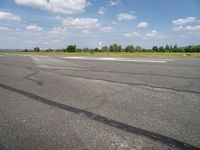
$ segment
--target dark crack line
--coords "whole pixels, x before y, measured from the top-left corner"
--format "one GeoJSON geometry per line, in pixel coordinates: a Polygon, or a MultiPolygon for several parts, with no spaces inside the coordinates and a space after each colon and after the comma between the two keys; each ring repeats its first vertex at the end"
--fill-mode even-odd
{"type": "Polygon", "coordinates": [[[188,90],[184,90],[172,88],[165,87],[161,86],[157,86],[148,84],[136,83],[132,83],[124,82],[109,80],[107,79],[93,78],[82,76],[73,75],[65,74],[58,74],[60,75],[68,77],[79,78],[90,80],[95,80],[108,82],[118,84],[123,84],[133,86],[139,86],[148,87],[154,89],[161,89],[173,91],[180,92],[185,92],[189,93],[198,94],[200,95],[200,92],[196,91],[188,90]]]}
{"type": "Polygon", "coordinates": [[[137,135],[146,137],[164,144],[169,146],[174,147],[180,148],[184,150],[200,150],[200,148],[194,146],[170,137],[156,133],[146,130],[135,127],[112,119],[108,118],[86,110],[74,107],[60,103],[48,99],[29,92],[25,91],[0,83],[0,87],[7,90],[20,94],[27,97],[31,99],[39,102],[45,104],[70,112],[77,114],[84,114],[87,118],[115,128],[137,135]]]}
{"type": "Polygon", "coordinates": [[[40,72],[38,70],[34,70],[31,68],[28,69],[34,72],[28,75],[23,77],[24,78],[33,82],[34,82],[40,86],[43,86],[43,82],[35,79],[32,79],[31,77],[38,74],[40,72]]]}
{"type": "MultiPolygon", "coordinates": [[[[48,70],[70,70],[82,72],[89,72],[106,73],[110,73],[121,74],[136,75],[153,76],[163,77],[176,78],[185,79],[200,80],[200,78],[196,77],[190,77],[182,76],[166,75],[160,74],[148,73],[132,72],[122,72],[118,71],[102,70],[94,70],[96,69],[91,70],[91,68],[83,68],[79,67],[67,66],[49,65],[44,64],[47,66],[60,67],[66,67],[66,68],[41,68],[42,67],[38,68],[39,67],[35,68],[31,68],[33,69],[48,70]],[[72,68],[67,68],[68,67],[70,67],[72,68]]],[[[8,64],[2,64],[4,65],[16,67],[29,69],[27,68],[29,67],[21,66],[14,65],[8,64]]]]}
{"type": "MultiPolygon", "coordinates": [[[[116,81],[105,79],[98,79],[92,78],[81,76],[70,75],[64,74],[59,74],[59,75],[71,77],[77,78],[81,78],[91,80],[97,80],[109,82],[113,83],[124,84],[134,86],[140,86],[149,87],[155,89],[160,89],[158,88],[162,89],[174,91],[179,92],[185,92],[189,93],[200,94],[200,92],[189,90],[184,90],[173,88],[169,88],[160,86],[156,86],[147,84],[133,83],[129,83],[116,81]]],[[[17,66],[8,64],[4,64],[0,63],[3,65],[18,67],[27,69],[31,70],[29,69],[38,69],[42,70],[39,68],[32,68],[21,66],[17,66]]],[[[42,83],[40,82],[42,81],[38,81],[33,79],[28,79],[33,81],[35,82],[39,85],[44,83],[40,84],[42,83]],[[39,84],[38,83],[39,82],[39,84]]],[[[47,71],[51,69],[45,70],[41,69],[44,71],[49,72],[51,71],[47,71]]],[[[56,74],[58,74],[57,72],[56,74]]]]}
{"type": "Polygon", "coordinates": [[[34,72],[28,75],[23,77],[24,79],[29,80],[36,83],[37,84],[41,86],[43,86],[43,82],[35,79],[29,78],[39,73],[39,70],[34,70],[38,68],[34,68],[22,66],[14,65],[2,63],[0,63],[2,65],[14,67],[21,68],[23,68],[31,71],[34,72]]]}
{"type": "Polygon", "coordinates": [[[124,92],[124,90],[122,90],[120,91],[115,92],[108,94],[107,95],[104,91],[103,93],[93,97],[88,101],[90,101],[94,99],[102,98],[102,97],[105,99],[101,100],[100,100],[99,104],[98,104],[95,106],[90,107],[86,107],[85,109],[94,110],[92,109],[97,109],[104,105],[108,100],[109,97],[112,96],[113,96],[120,93],[120,92],[124,92]]]}
{"type": "Polygon", "coordinates": [[[166,75],[160,74],[144,73],[128,72],[113,71],[105,70],[91,70],[83,68],[79,68],[75,67],[77,68],[65,68],[61,69],[53,68],[39,68],[37,69],[42,69],[46,70],[44,69],[55,70],[70,70],[82,72],[90,72],[105,73],[113,73],[118,74],[133,75],[138,75],[151,76],[166,77],[173,78],[188,79],[196,80],[200,80],[200,78],[189,77],[181,76],[166,75]]]}

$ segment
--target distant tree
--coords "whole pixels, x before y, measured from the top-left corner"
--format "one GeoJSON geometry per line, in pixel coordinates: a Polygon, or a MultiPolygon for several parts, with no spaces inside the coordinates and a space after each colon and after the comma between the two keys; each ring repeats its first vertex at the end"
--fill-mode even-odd
{"type": "Polygon", "coordinates": [[[36,52],[40,52],[40,48],[39,47],[35,47],[33,51],[36,52]]]}
{"type": "Polygon", "coordinates": [[[53,52],[53,50],[51,49],[47,49],[46,52],[53,52]]]}
{"type": "Polygon", "coordinates": [[[132,45],[128,45],[125,49],[124,51],[127,52],[134,52],[135,50],[134,46],[132,45]]]}
{"type": "Polygon", "coordinates": [[[76,48],[76,52],[81,52],[83,50],[80,48],[76,48]]]}
{"type": "Polygon", "coordinates": [[[108,52],[109,50],[108,46],[103,46],[101,50],[103,52],[108,52]]]}
{"type": "Polygon", "coordinates": [[[112,52],[121,52],[122,48],[121,45],[115,44],[111,45],[110,44],[109,51],[112,52]]]}
{"type": "Polygon", "coordinates": [[[179,52],[180,51],[180,47],[179,49],[176,43],[173,47],[172,51],[175,52],[179,52]]]}
{"type": "Polygon", "coordinates": [[[192,52],[192,46],[190,45],[184,48],[185,52],[192,52]]]}
{"type": "Polygon", "coordinates": [[[100,51],[97,47],[96,49],[95,47],[94,52],[99,52],[100,51]]]}
{"type": "Polygon", "coordinates": [[[171,44],[169,47],[169,52],[172,52],[173,50],[173,46],[171,44]]]}
{"type": "Polygon", "coordinates": [[[164,52],[164,50],[165,50],[163,46],[160,46],[159,48],[159,52],[164,52]]]}
{"type": "Polygon", "coordinates": [[[169,45],[166,45],[165,48],[165,52],[168,52],[170,49],[169,45]]]}
{"type": "Polygon", "coordinates": [[[89,52],[90,51],[89,48],[83,48],[82,51],[85,52],[89,52]]]}
{"type": "Polygon", "coordinates": [[[173,49],[177,49],[178,47],[176,43],[173,48],[173,49]]]}
{"type": "Polygon", "coordinates": [[[153,46],[152,49],[153,51],[158,52],[158,47],[157,46],[153,46]]]}
{"type": "Polygon", "coordinates": [[[64,52],[67,52],[67,48],[65,48],[60,51],[64,52]]]}
{"type": "Polygon", "coordinates": [[[122,47],[123,46],[119,45],[118,50],[118,52],[122,52],[122,47]]]}
{"type": "Polygon", "coordinates": [[[186,49],[184,48],[179,47],[175,49],[175,52],[186,52],[186,49]]]}
{"type": "Polygon", "coordinates": [[[67,52],[75,52],[76,50],[76,45],[68,45],[68,47],[66,49],[67,52]]]}
{"type": "Polygon", "coordinates": [[[63,49],[56,49],[55,52],[63,52],[63,49]]]}
{"type": "Polygon", "coordinates": [[[192,52],[200,52],[200,45],[195,45],[197,46],[192,46],[191,50],[192,48],[192,52]]]}
{"type": "Polygon", "coordinates": [[[144,51],[143,50],[140,46],[136,46],[135,49],[135,51],[140,52],[144,51]]]}

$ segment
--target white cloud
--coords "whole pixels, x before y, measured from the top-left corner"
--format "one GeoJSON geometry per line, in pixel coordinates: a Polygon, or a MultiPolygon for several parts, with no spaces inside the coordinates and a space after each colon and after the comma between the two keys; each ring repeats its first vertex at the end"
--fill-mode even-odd
{"type": "Polygon", "coordinates": [[[148,23],[146,22],[141,22],[136,26],[139,28],[144,28],[148,27],[148,23]]]}
{"type": "Polygon", "coordinates": [[[30,24],[32,25],[28,25],[27,28],[26,26],[27,30],[31,31],[35,31],[33,32],[38,31],[42,31],[43,29],[37,25],[33,24],[30,24]]]}
{"type": "Polygon", "coordinates": [[[109,26],[105,27],[100,28],[100,31],[105,32],[111,32],[115,29],[113,27],[109,26]]]}
{"type": "Polygon", "coordinates": [[[91,34],[91,32],[87,30],[83,30],[82,33],[87,34],[91,34]]]}
{"type": "Polygon", "coordinates": [[[131,15],[133,14],[123,13],[121,13],[117,15],[117,19],[121,21],[124,20],[131,20],[136,19],[136,16],[131,15]]]}
{"type": "Polygon", "coordinates": [[[152,30],[151,32],[145,34],[145,37],[150,38],[159,37],[158,32],[156,30],[152,30]]]}
{"type": "Polygon", "coordinates": [[[86,0],[15,0],[16,3],[22,5],[26,5],[28,6],[41,8],[54,12],[59,13],[72,14],[80,12],[83,12],[88,4],[86,0]]]}
{"type": "Polygon", "coordinates": [[[64,19],[63,22],[64,25],[69,26],[80,28],[88,28],[99,27],[100,25],[98,19],[94,18],[66,18],[68,19],[64,19]]]}
{"type": "Polygon", "coordinates": [[[141,35],[137,32],[133,32],[131,33],[125,33],[124,35],[127,37],[133,37],[134,38],[141,37],[141,35]]]}
{"type": "Polygon", "coordinates": [[[2,19],[10,21],[20,21],[21,19],[21,17],[8,12],[6,12],[0,11],[0,19],[2,19]]]}
{"type": "Polygon", "coordinates": [[[100,15],[104,15],[106,10],[104,7],[100,7],[98,11],[99,16],[100,15]]]}
{"type": "Polygon", "coordinates": [[[109,1],[109,2],[111,6],[116,6],[120,5],[121,2],[118,0],[113,0],[109,1]]]}
{"type": "Polygon", "coordinates": [[[71,33],[65,28],[57,27],[54,27],[54,29],[53,27],[51,31],[49,31],[49,34],[60,35],[67,34],[71,33]]]}
{"type": "Polygon", "coordinates": [[[185,27],[185,30],[190,31],[200,31],[200,25],[193,26],[189,26],[189,25],[185,27]]]}
{"type": "Polygon", "coordinates": [[[173,28],[173,30],[178,31],[200,31],[200,25],[196,25],[192,26],[188,25],[189,26],[177,26],[173,28]]]}
{"type": "Polygon", "coordinates": [[[156,30],[152,30],[152,31],[145,34],[141,34],[137,32],[127,33],[124,34],[124,36],[132,38],[148,39],[160,39],[166,37],[157,31],[156,30]]]}
{"type": "Polygon", "coordinates": [[[0,31],[6,32],[4,31],[9,31],[9,28],[0,26],[0,31]]]}
{"type": "Polygon", "coordinates": [[[182,26],[175,26],[173,29],[173,30],[178,31],[184,30],[184,27],[182,26]]]}
{"type": "Polygon", "coordinates": [[[182,18],[174,20],[171,22],[175,25],[182,25],[190,23],[191,23],[199,21],[195,18],[197,17],[185,17],[187,18],[182,18]]]}

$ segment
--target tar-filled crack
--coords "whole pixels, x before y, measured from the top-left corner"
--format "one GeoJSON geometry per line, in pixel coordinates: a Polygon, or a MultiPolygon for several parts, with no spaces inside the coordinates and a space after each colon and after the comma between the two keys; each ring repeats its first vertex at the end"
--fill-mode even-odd
{"type": "Polygon", "coordinates": [[[34,77],[33,76],[38,74],[39,72],[40,71],[36,69],[38,68],[33,68],[24,66],[14,65],[9,64],[1,63],[1,65],[10,66],[12,67],[23,68],[31,71],[34,72],[23,77],[24,79],[29,80],[36,83],[37,85],[42,86],[43,86],[43,82],[32,78],[30,77],[34,77]]]}
{"type": "Polygon", "coordinates": [[[75,75],[65,74],[60,74],[60,75],[68,77],[76,78],[80,78],[90,80],[94,80],[108,82],[118,84],[123,84],[133,86],[147,87],[153,89],[162,89],[171,91],[180,92],[184,92],[196,94],[200,94],[200,92],[199,91],[185,90],[173,88],[166,87],[154,85],[147,84],[137,83],[123,82],[111,80],[107,79],[95,78],[88,77],[75,75]]]}
{"type": "MultiPolygon", "coordinates": [[[[86,79],[91,80],[96,80],[103,81],[107,82],[120,84],[124,84],[132,86],[139,86],[146,87],[154,89],[161,89],[173,91],[178,92],[184,92],[196,94],[200,94],[200,92],[198,91],[189,90],[185,90],[174,88],[165,87],[161,86],[146,84],[139,83],[135,83],[123,82],[111,80],[107,79],[95,78],[88,77],[75,75],[67,74],[61,74],[55,73],[59,75],[71,77],[78,78],[86,79]]],[[[47,72],[51,72],[49,71],[53,69],[47,69],[49,70],[38,68],[32,68],[23,66],[19,66],[7,64],[1,64],[3,65],[16,67],[28,69],[28,70],[32,69],[32,71],[35,70],[39,70],[47,72]]],[[[40,82],[42,81],[39,81],[30,79],[28,80],[33,80],[31,81],[35,82],[39,85],[43,85],[44,84],[40,82]]],[[[184,77],[180,77],[183,78],[197,79],[199,78],[184,77]]],[[[59,70],[64,70],[62,69],[56,69],[59,70]]],[[[70,70],[68,69],[67,69],[65,70],[70,70]]],[[[106,70],[105,72],[107,72],[106,70]]],[[[146,75],[148,75],[147,73],[146,75]]],[[[164,74],[163,76],[165,76],[164,74]]]]}
{"type": "Polygon", "coordinates": [[[118,121],[112,119],[86,110],[74,107],[67,105],[48,99],[29,92],[22,90],[3,84],[0,83],[0,87],[7,90],[20,94],[27,97],[31,99],[47,105],[61,109],[75,114],[80,114],[78,115],[84,114],[87,118],[101,123],[130,133],[140,136],[143,136],[159,142],[172,147],[176,147],[185,150],[200,150],[200,148],[176,139],[163,135],[153,132],[143,129],[126,124],[122,122],[118,121]]]}
{"type": "Polygon", "coordinates": [[[117,94],[124,92],[124,90],[122,90],[108,94],[104,93],[98,95],[91,98],[91,100],[101,98],[101,102],[100,100],[99,104],[95,105],[97,106],[88,107],[84,108],[88,110],[89,109],[90,110],[97,109],[103,106],[108,100],[108,98],[117,94]]]}
{"type": "Polygon", "coordinates": [[[35,70],[31,68],[28,69],[34,72],[30,74],[23,77],[24,78],[33,82],[34,82],[40,86],[43,86],[43,81],[41,81],[31,78],[32,77],[35,75],[36,75],[40,72],[37,70],[35,70]]]}
{"type": "MultiPolygon", "coordinates": [[[[63,67],[67,67],[65,68],[38,68],[36,69],[51,70],[71,70],[76,71],[89,72],[104,73],[112,73],[117,74],[132,75],[137,75],[152,76],[164,77],[175,78],[186,79],[199,80],[200,78],[196,77],[190,77],[182,76],[170,75],[162,74],[154,73],[150,71],[149,73],[137,72],[129,72],[117,71],[105,70],[101,70],[95,69],[99,67],[95,67],[85,68],[80,67],[66,66],[61,66],[63,67]],[[69,68],[70,67],[72,68],[69,68]]],[[[50,65],[45,65],[48,66],[58,67],[60,66],[50,65]]]]}
{"type": "MultiPolygon", "coordinates": [[[[119,71],[103,70],[99,70],[95,69],[96,67],[94,69],[90,68],[75,67],[71,66],[65,66],[51,65],[47,65],[45,66],[62,67],[67,67],[65,68],[40,68],[42,67],[33,68],[31,69],[47,70],[69,70],[85,72],[89,72],[106,73],[122,74],[127,75],[136,75],[153,76],[164,77],[175,78],[186,79],[199,80],[200,78],[196,77],[192,77],[180,76],[171,75],[159,74],[150,72],[150,73],[134,72],[127,72],[119,71]],[[72,68],[69,68],[70,67],[72,68]]],[[[7,64],[2,64],[4,65],[11,66],[15,67],[24,68],[28,69],[29,67],[13,65],[7,64]]]]}

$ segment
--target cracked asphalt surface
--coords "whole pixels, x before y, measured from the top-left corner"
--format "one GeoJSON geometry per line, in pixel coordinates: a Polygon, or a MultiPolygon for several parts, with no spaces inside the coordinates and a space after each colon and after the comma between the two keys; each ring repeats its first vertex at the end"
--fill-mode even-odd
{"type": "Polygon", "coordinates": [[[168,59],[162,60],[156,63],[157,58],[149,62],[147,58],[143,63],[144,58],[127,58],[134,61],[108,61],[109,58],[102,59],[93,57],[89,59],[69,59],[65,57],[59,56],[25,55],[0,55],[0,150],[25,150],[29,149],[38,150],[50,149],[54,150],[59,149],[109,149],[126,150],[173,149],[200,149],[200,59],[168,59]],[[161,61],[165,61],[165,63],[158,63],[161,61]]]}

